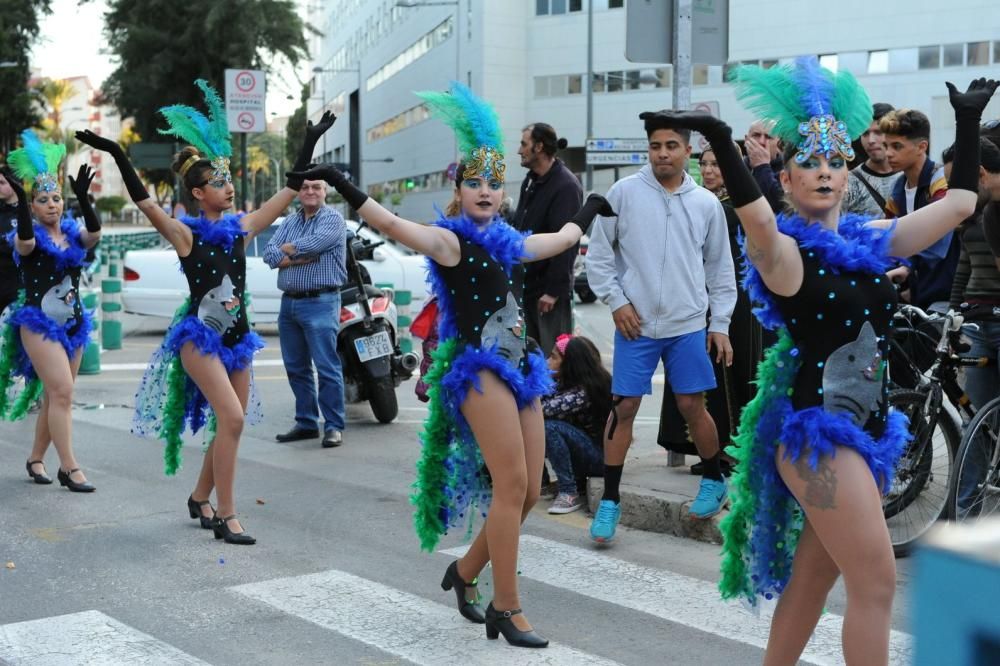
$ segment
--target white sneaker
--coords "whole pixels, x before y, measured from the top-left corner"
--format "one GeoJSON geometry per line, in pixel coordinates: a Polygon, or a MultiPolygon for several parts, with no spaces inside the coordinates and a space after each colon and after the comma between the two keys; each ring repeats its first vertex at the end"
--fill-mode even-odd
{"type": "Polygon", "coordinates": [[[565,514],[577,511],[583,508],[585,503],[583,498],[579,495],[575,494],[559,493],[548,510],[548,514],[565,514]]]}

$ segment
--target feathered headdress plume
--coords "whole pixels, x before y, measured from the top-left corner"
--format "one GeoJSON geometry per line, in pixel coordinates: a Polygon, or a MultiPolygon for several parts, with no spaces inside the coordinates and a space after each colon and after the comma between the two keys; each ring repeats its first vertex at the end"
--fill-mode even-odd
{"type": "Polygon", "coordinates": [[[796,58],[793,64],[777,66],[766,69],[756,66],[741,66],[736,68],[729,78],[735,83],[737,98],[760,118],[774,123],[771,133],[786,142],[800,147],[795,160],[802,163],[813,154],[822,154],[828,158],[838,153],[850,161],[855,156],[850,142],[861,135],[871,123],[872,107],[868,94],[849,72],[834,73],[820,66],[814,55],[796,58]]]}
{"type": "Polygon", "coordinates": [[[21,133],[22,147],[11,152],[7,158],[7,162],[13,171],[31,191],[55,191],[59,189],[58,174],[59,167],[66,154],[65,145],[52,143],[43,143],[32,129],[26,129],[21,133]]]}
{"type": "Polygon", "coordinates": [[[503,139],[497,114],[491,105],[477,96],[465,85],[456,81],[452,81],[448,92],[425,91],[415,93],[426,103],[433,114],[447,124],[455,132],[465,168],[464,175],[471,177],[494,178],[502,182],[505,178],[503,139]]]}
{"type": "MultiPolygon", "coordinates": [[[[194,82],[202,90],[208,111],[207,117],[196,109],[186,105],[171,105],[158,109],[168,123],[168,129],[158,130],[160,134],[175,136],[195,147],[203,158],[211,161],[214,169],[213,178],[232,179],[229,170],[229,159],[232,154],[232,150],[225,109],[220,96],[204,79],[199,79],[194,82]]],[[[182,177],[186,172],[186,168],[182,167],[182,177]]],[[[190,168],[192,161],[185,167],[190,168]]]]}

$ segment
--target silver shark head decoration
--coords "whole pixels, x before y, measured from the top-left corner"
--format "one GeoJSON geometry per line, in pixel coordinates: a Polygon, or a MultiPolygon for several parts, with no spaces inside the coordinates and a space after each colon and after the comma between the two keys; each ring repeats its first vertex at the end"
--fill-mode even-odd
{"type": "Polygon", "coordinates": [[[872,412],[878,408],[882,395],[884,364],[878,345],[878,339],[870,322],[864,322],[857,339],[840,347],[831,354],[825,363],[822,382],[824,409],[831,413],[845,413],[856,425],[861,426],[868,420],[872,412]]]}
{"type": "Polygon", "coordinates": [[[229,276],[225,275],[222,280],[221,284],[209,290],[201,299],[198,310],[198,318],[209,328],[221,335],[235,323],[239,309],[239,304],[231,311],[226,308],[226,304],[233,299],[235,288],[229,276]]]}
{"type": "Polygon", "coordinates": [[[60,326],[64,326],[68,320],[74,316],[76,300],[76,292],[73,286],[70,276],[66,275],[60,283],[53,286],[44,294],[41,303],[41,308],[44,314],[60,326]]]}
{"type": "Polygon", "coordinates": [[[516,334],[513,329],[520,329],[523,325],[520,309],[513,294],[508,292],[505,305],[491,314],[483,328],[481,339],[484,348],[496,345],[500,355],[515,366],[519,364],[524,354],[524,344],[520,335],[516,334]]]}

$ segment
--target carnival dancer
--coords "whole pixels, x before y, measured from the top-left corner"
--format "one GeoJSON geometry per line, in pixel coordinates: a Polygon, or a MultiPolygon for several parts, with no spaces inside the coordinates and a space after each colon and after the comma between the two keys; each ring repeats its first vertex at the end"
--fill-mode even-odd
{"type": "Polygon", "coordinates": [[[575,245],[596,214],[614,215],[606,201],[595,194],[558,232],[523,236],[497,215],[504,195],[503,144],[497,117],[492,107],[461,84],[453,81],[449,92],[418,93],[428,106],[456,132],[463,158],[456,174],[454,200],[461,208],[452,218],[440,213],[435,225],[423,225],[397,217],[349,183],[345,176],[330,165],[289,175],[308,179],[325,178],[375,229],[427,256],[430,279],[438,304],[440,344],[434,353],[434,363],[424,380],[431,386],[429,414],[422,435],[422,452],[415,489],[415,526],[423,549],[431,552],[446,529],[465,523],[470,534],[475,515],[489,508],[484,525],[463,557],[449,565],[442,582],[442,589],[455,591],[460,614],[472,622],[485,623],[487,639],[496,639],[501,632],[510,644],[523,647],[545,647],[549,642],[534,631],[520,610],[516,569],[520,526],[539,495],[544,452],[544,427],[539,398],[553,387],[543,354],[524,333],[522,306],[524,262],[547,259],[575,245]],[[492,561],[495,594],[485,613],[478,603],[477,576],[492,561]],[[484,464],[492,481],[492,502],[484,464]]]}
{"type": "Polygon", "coordinates": [[[879,495],[891,482],[893,467],[909,436],[905,416],[888,409],[885,366],[896,292],[884,273],[895,257],[912,256],[952,230],[974,211],[979,168],[979,119],[997,84],[984,79],[974,80],[964,94],[947,84],[956,119],[956,152],[948,196],[900,219],[866,222],[864,217],[841,213],[841,198],[848,185],[847,163],[852,157],[851,141],[869,126],[872,113],[868,96],[849,73],[830,73],[808,57],[790,65],[768,69],[741,67],[735,74],[738,96],[759,116],[776,122],[774,132],[789,145],[781,181],[794,209],[775,218],[733,145],[729,126],[714,117],[692,112],[663,113],[709,139],[746,236],[745,255],[749,259],[745,279],[763,325],[779,331],[778,342],[769,350],[758,372],[759,393],[745,410],[733,454],[739,461],[733,485],[733,509],[723,522],[724,546],[721,591],[725,598],[743,597],[753,604],[779,596],[764,660],[764,664],[795,664],[821,615],[828,592],[840,574],[844,577],[848,600],[843,627],[843,656],[848,664],[887,664],[891,609],[895,588],[895,563],[879,495]]]}
{"type": "MultiPolygon", "coordinates": [[[[247,313],[245,244],[274,222],[294,199],[302,181],[290,179],[284,188],[250,214],[229,213],[235,195],[229,166],[231,147],[225,112],[219,95],[203,80],[197,80],[209,111],[208,117],[191,107],[177,105],[160,108],[169,128],[161,131],[190,143],[175,157],[173,168],[201,209],[201,215],[173,219],[152,201],[121,147],[115,142],[87,131],[76,133],[77,139],[114,157],[132,200],[176,251],[191,294],[177,312],[161,347],[154,353],[136,396],[133,433],[165,440],[165,473],[172,476],[181,464],[182,433],[186,425],[195,433],[207,423],[211,440],[206,449],[198,481],[188,500],[189,516],[230,544],[253,545],[255,541],[237,520],[234,491],[237,451],[246,415],[253,424],[261,415],[252,383],[252,356],[263,347],[263,340],[250,330],[247,313]],[[218,504],[214,511],[208,501],[214,488],[218,504]]],[[[296,164],[307,165],[317,138],[333,123],[332,115],[325,115],[319,124],[307,126],[305,143],[296,164]]]]}
{"type": "Polygon", "coordinates": [[[72,448],[72,399],[75,379],[92,324],[90,314],[84,310],[79,294],[79,279],[87,250],[100,241],[101,225],[86,196],[95,173],[86,165],[81,166],[75,179],[70,177],[71,188],[80,201],[85,224],[84,230],[72,217],[63,217],[64,207],[58,173],[66,152],[65,145],[41,142],[32,129],[21,132],[22,147],[10,153],[3,175],[17,196],[17,228],[6,236],[25,285],[2,327],[3,351],[0,357],[0,416],[9,420],[21,419],[42,394],[43,397],[36,423],[34,442],[26,467],[28,475],[38,484],[52,484],[42,461],[51,442],[55,445],[60,462],[57,477],[61,485],[75,492],[93,492],[95,488],[80,469],[72,448]],[[19,391],[10,390],[17,376],[25,380],[19,391]]]}

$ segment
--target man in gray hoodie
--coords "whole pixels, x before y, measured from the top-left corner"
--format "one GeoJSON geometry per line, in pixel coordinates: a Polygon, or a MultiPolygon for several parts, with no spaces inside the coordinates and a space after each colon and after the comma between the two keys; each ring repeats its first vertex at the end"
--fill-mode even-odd
{"type": "Polygon", "coordinates": [[[605,444],[605,492],[591,527],[591,538],[600,543],[612,541],[620,514],[619,486],[625,457],[632,439],[633,422],[644,394],[652,394],[652,376],[661,361],[705,470],[699,493],[689,510],[692,517],[709,518],[723,509],[729,493],[719,465],[719,438],[715,423],[705,407],[704,392],[716,388],[710,353],[720,362],[732,364],[732,349],[728,337],[729,321],[737,300],[736,281],[725,216],[718,198],[695,183],[684,170],[691,153],[689,130],[671,127],[667,117],[646,111],[641,115],[649,141],[649,163],[637,173],[615,182],[606,197],[618,214],[617,218],[598,217],[592,228],[586,263],[589,286],[610,308],[616,326],[612,386],[615,406],[608,423],[605,444]]]}

